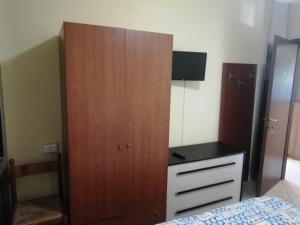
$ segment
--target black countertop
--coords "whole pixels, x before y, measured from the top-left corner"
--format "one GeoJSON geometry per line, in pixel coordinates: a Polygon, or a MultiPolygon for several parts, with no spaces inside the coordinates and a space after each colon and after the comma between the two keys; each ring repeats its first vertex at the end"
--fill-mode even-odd
{"type": "Polygon", "coordinates": [[[228,156],[246,152],[244,151],[246,150],[235,148],[233,147],[220,142],[214,142],[210,143],[207,143],[194,145],[175,147],[169,149],[169,166],[174,165],[185,163],[198,161],[228,156]],[[175,153],[176,153],[185,157],[183,158],[177,157],[173,155],[175,153]]]}

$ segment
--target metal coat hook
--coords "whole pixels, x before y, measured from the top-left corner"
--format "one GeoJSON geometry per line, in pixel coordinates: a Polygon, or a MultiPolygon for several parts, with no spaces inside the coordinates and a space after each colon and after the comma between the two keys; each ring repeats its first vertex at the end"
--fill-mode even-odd
{"type": "Polygon", "coordinates": [[[255,77],[256,76],[251,73],[249,73],[249,80],[253,80],[255,77]]]}
{"type": "Polygon", "coordinates": [[[228,80],[229,79],[231,81],[233,81],[236,77],[233,73],[229,72],[228,80]]]}

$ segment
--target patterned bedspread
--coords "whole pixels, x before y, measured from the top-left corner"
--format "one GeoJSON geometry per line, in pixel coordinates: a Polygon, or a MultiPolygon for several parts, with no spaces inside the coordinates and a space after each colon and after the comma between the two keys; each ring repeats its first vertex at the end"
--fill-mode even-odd
{"type": "Polygon", "coordinates": [[[168,222],[160,224],[162,225],[296,225],[300,225],[300,208],[299,208],[280,199],[276,198],[264,197],[259,198],[255,198],[232,205],[220,208],[215,209],[211,211],[198,215],[175,220],[168,222]]]}

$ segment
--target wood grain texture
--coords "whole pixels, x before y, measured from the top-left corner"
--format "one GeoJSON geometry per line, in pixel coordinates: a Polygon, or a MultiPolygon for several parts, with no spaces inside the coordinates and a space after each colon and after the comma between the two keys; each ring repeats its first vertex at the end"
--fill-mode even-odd
{"type": "Polygon", "coordinates": [[[260,172],[258,182],[258,195],[263,195],[274,186],[282,179],[285,153],[287,150],[287,136],[289,129],[290,109],[292,99],[295,68],[298,48],[298,45],[282,38],[276,37],[273,47],[272,60],[270,68],[270,78],[268,90],[267,104],[265,116],[265,126],[264,130],[261,157],[260,172]]]}
{"type": "Polygon", "coordinates": [[[9,162],[10,169],[11,189],[13,207],[15,210],[15,207],[17,203],[17,198],[16,179],[19,177],[43,173],[50,173],[55,172],[60,173],[59,168],[59,163],[56,161],[48,161],[44,162],[34,163],[23,165],[15,166],[15,162],[14,159],[10,159],[9,162]]]}
{"type": "Polygon", "coordinates": [[[166,204],[155,208],[152,208],[144,209],[133,212],[127,214],[113,219],[101,221],[89,224],[90,225],[154,225],[159,223],[163,221],[165,221],[166,215],[166,204]]]}
{"type": "Polygon", "coordinates": [[[58,165],[57,161],[52,161],[36,163],[29,164],[18,166],[14,166],[14,159],[13,161],[13,159],[9,160],[11,168],[13,165],[14,167],[16,177],[20,177],[30,175],[42,173],[55,172],[59,171],[58,170],[58,165]]]}
{"type": "Polygon", "coordinates": [[[245,174],[244,178],[246,179],[248,175],[250,156],[251,141],[254,103],[255,92],[256,74],[257,66],[253,64],[244,64],[224,63],[223,66],[221,103],[220,114],[219,137],[219,141],[220,141],[229,145],[246,150],[245,169],[245,174]],[[233,75],[232,80],[228,79],[231,73],[233,75]]]}
{"type": "Polygon", "coordinates": [[[88,25],[65,23],[64,28],[65,47],[67,107],[68,129],[69,182],[70,202],[70,221],[72,225],[88,223],[122,215],[122,194],[120,190],[124,185],[120,172],[121,159],[122,155],[118,153],[117,145],[124,143],[122,133],[125,101],[124,97],[124,63],[123,59],[124,51],[124,30],[88,25]]]}
{"type": "Polygon", "coordinates": [[[125,224],[136,225],[140,224],[149,225],[163,221],[165,217],[165,211],[167,179],[168,143],[170,98],[172,49],[172,36],[168,35],[88,25],[65,23],[64,30],[66,77],[68,148],[70,212],[70,225],[89,224],[125,224]]]}
{"type": "Polygon", "coordinates": [[[291,121],[291,129],[289,139],[288,153],[289,157],[293,158],[297,160],[300,160],[300,147],[299,149],[300,143],[300,103],[298,102],[297,102],[293,104],[293,109],[291,121]]]}
{"type": "Polygon", "coordinates": [[[127,181],[125,192],[131,195],[125,194],[125,208],[127,212],[143,208],[155,207],[166,203],[167,181],[168,149],[169,127],[171,75],[172,51],[172,36],[161,34],[126,30],[125,35],[125,64],[126,78],[125,82],[126,96],[126,120],[128,123],[126,126],[126,141],[133,146],[126,157],[127,171],[124,176],[127,181]]]}

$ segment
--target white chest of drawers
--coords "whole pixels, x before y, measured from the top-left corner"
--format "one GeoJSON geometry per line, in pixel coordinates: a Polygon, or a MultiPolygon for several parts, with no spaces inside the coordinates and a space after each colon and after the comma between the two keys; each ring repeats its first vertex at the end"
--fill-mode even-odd
{"type": "Polygon", "coordinates": [[[167,220],[198,214],[215,208],[220,207],[240,201],[243,165],[244,157],[244,153],[239,153],[237,154],[193,162],[184,163],[176,165],[172,165],[168,167],[168,182],[167,205],[167,220]]]}

